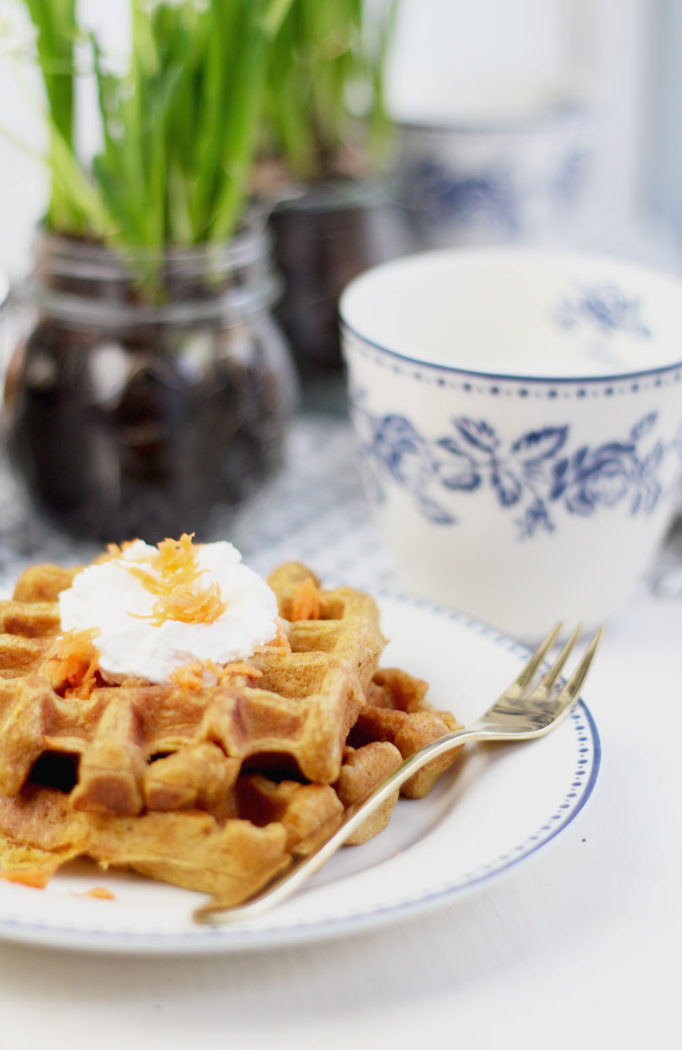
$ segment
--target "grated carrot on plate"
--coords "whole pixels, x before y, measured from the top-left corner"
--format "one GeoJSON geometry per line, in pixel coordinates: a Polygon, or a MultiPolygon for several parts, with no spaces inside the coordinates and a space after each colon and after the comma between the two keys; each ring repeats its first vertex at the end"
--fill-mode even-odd
{"type": "Polygon", "coordinates": [[[83,892],[74,892],[72,895],[76,897],[80,897],[107,900],[116,900],[115,894],[105,887],[97,886],[83,892]]]}
{"type": "Polygon", "coordinates": [[[9,882],[18,884],[37,889],[45,889],[51,878],[54,873],[54,869],[36,868],[27,868],[23,869],[19,868],[14,870],[0,870],[0,879],[9,882]]]}

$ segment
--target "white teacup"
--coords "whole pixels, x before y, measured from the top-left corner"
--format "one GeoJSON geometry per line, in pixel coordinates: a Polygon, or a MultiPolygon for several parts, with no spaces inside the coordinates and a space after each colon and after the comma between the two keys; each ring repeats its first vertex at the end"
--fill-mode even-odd
{"type": "Polygon", "coordinates": [[[682,460],[682,284],[674,277],[610,259],[587,255],[506,248],[433,251],[411,256],[372,269],[351,282],[342,295],[340,309],[352,415],[360,442],[368,489],[404,586],[413,593],[461,609],[516,636],[532,640],[544,634],[556,620],[588,626],[603,622],[625,603],[658,546],[674,508],[682,460]]]}
{"type": "Polygon", "coordinates": [[[398,197],[406,225],[419,247],[469,246],[499,244],[541,244],[585,235],[597,192],[595,153],[595,119],[587,106],[559,104],[521,120],[438,125],[405,123],[397,126],[395,172],[398,197]]]}

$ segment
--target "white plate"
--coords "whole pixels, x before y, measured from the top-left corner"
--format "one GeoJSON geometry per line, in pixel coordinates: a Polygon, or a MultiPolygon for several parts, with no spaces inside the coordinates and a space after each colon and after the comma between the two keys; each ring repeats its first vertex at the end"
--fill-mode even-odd
{"type": "MultiPolygon", "coordinates": [[[[0,882],[0,937],[38,944],[99,951],[177,953],[245,950],[330,937],[392,921],[424,909],[442,905],[508,871],[560,833],[579,812],[592,791],[599,767],[600,747],[595,723],[582,700],[569,718],[548,737],[532,742],[468,748],[425,800],[400,800],[387,830],[362,847],[343,849],[296,897],[258,919],[232,926],[209,928],[192,924],[191,910],[204,897],[129,874],[104,873],[88,862],[75,863],[56,876],[45,891],[0,882]],[[113,891],[115,900],[95,899],[82,895],[98,885],[113,891]]],[[[410,599],[381,599],[382,629],[391,640],[382,660],[383,666],[401,666],[431,683],[429,697],[436,707],[451,708],[462,722],[473,721],[516,674],[527,658],[527,649],[488,627],[455,614],[410,599]]]]}

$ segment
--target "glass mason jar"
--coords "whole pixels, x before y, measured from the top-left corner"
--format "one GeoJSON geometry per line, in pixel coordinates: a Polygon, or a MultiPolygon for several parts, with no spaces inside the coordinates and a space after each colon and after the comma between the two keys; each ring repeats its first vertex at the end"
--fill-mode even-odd
{"type": "Polygon", "coordinates": [[[406,244],[402,222],[395,209],[393,187],[388,179],[340,179],[312,185],[278,202],[271,212],[269,222],[273,235],[275,264],[283,279],[286,293],[275,308],[275,316],[286,336],[304,389],[312,382],[343,373],[338,322],[338,300],[343,289],[350,280],[373,265],[403,254],[406,244]]]}
{"type": "Polygon", "coordinates": [[[138,536],[152,543],[187,531],[206,536],[217,513],[236,508],[260,488],[282,463],[284,434],[296,403],[296,381],[286,344],[269,311],[278,294],[271,268],[269,239],[261,222],[254,220],[226,244],[170,251],[159,258],[137,254],[127,263],[104,246],[43,234],[36,244],[34,272],[18,291],[18,299],[29,306],[29,329],[11,354],[5,382],[5,433],[9,458],[32,506],[42,519],[77,539],[118,542],[138,536]]]}

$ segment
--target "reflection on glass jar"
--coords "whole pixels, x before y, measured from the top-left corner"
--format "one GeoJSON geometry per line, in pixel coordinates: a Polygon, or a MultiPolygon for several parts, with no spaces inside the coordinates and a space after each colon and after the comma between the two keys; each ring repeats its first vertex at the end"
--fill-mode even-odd
{"type": "Polygon", "coordinates": [[[200,537],[209,531],[212,512],[237,507],[261,487],[281,463],[284,433],[296,402],[296,382],[284,340],[268,311],[276,296],[269,261],[269,243],[261,225],[252,225],[228,244],[169,252],[161,260],[137,255],[126,263],[102,247],[44,235],[37,244],[35,271],[18,293],[31,309],[30,329],[11,356],[5,386],[6,435],[10,459],[34,509],[50,523],[77,538],[116,541],[138,536],[152,542],[192,530],[200,537]]]}

